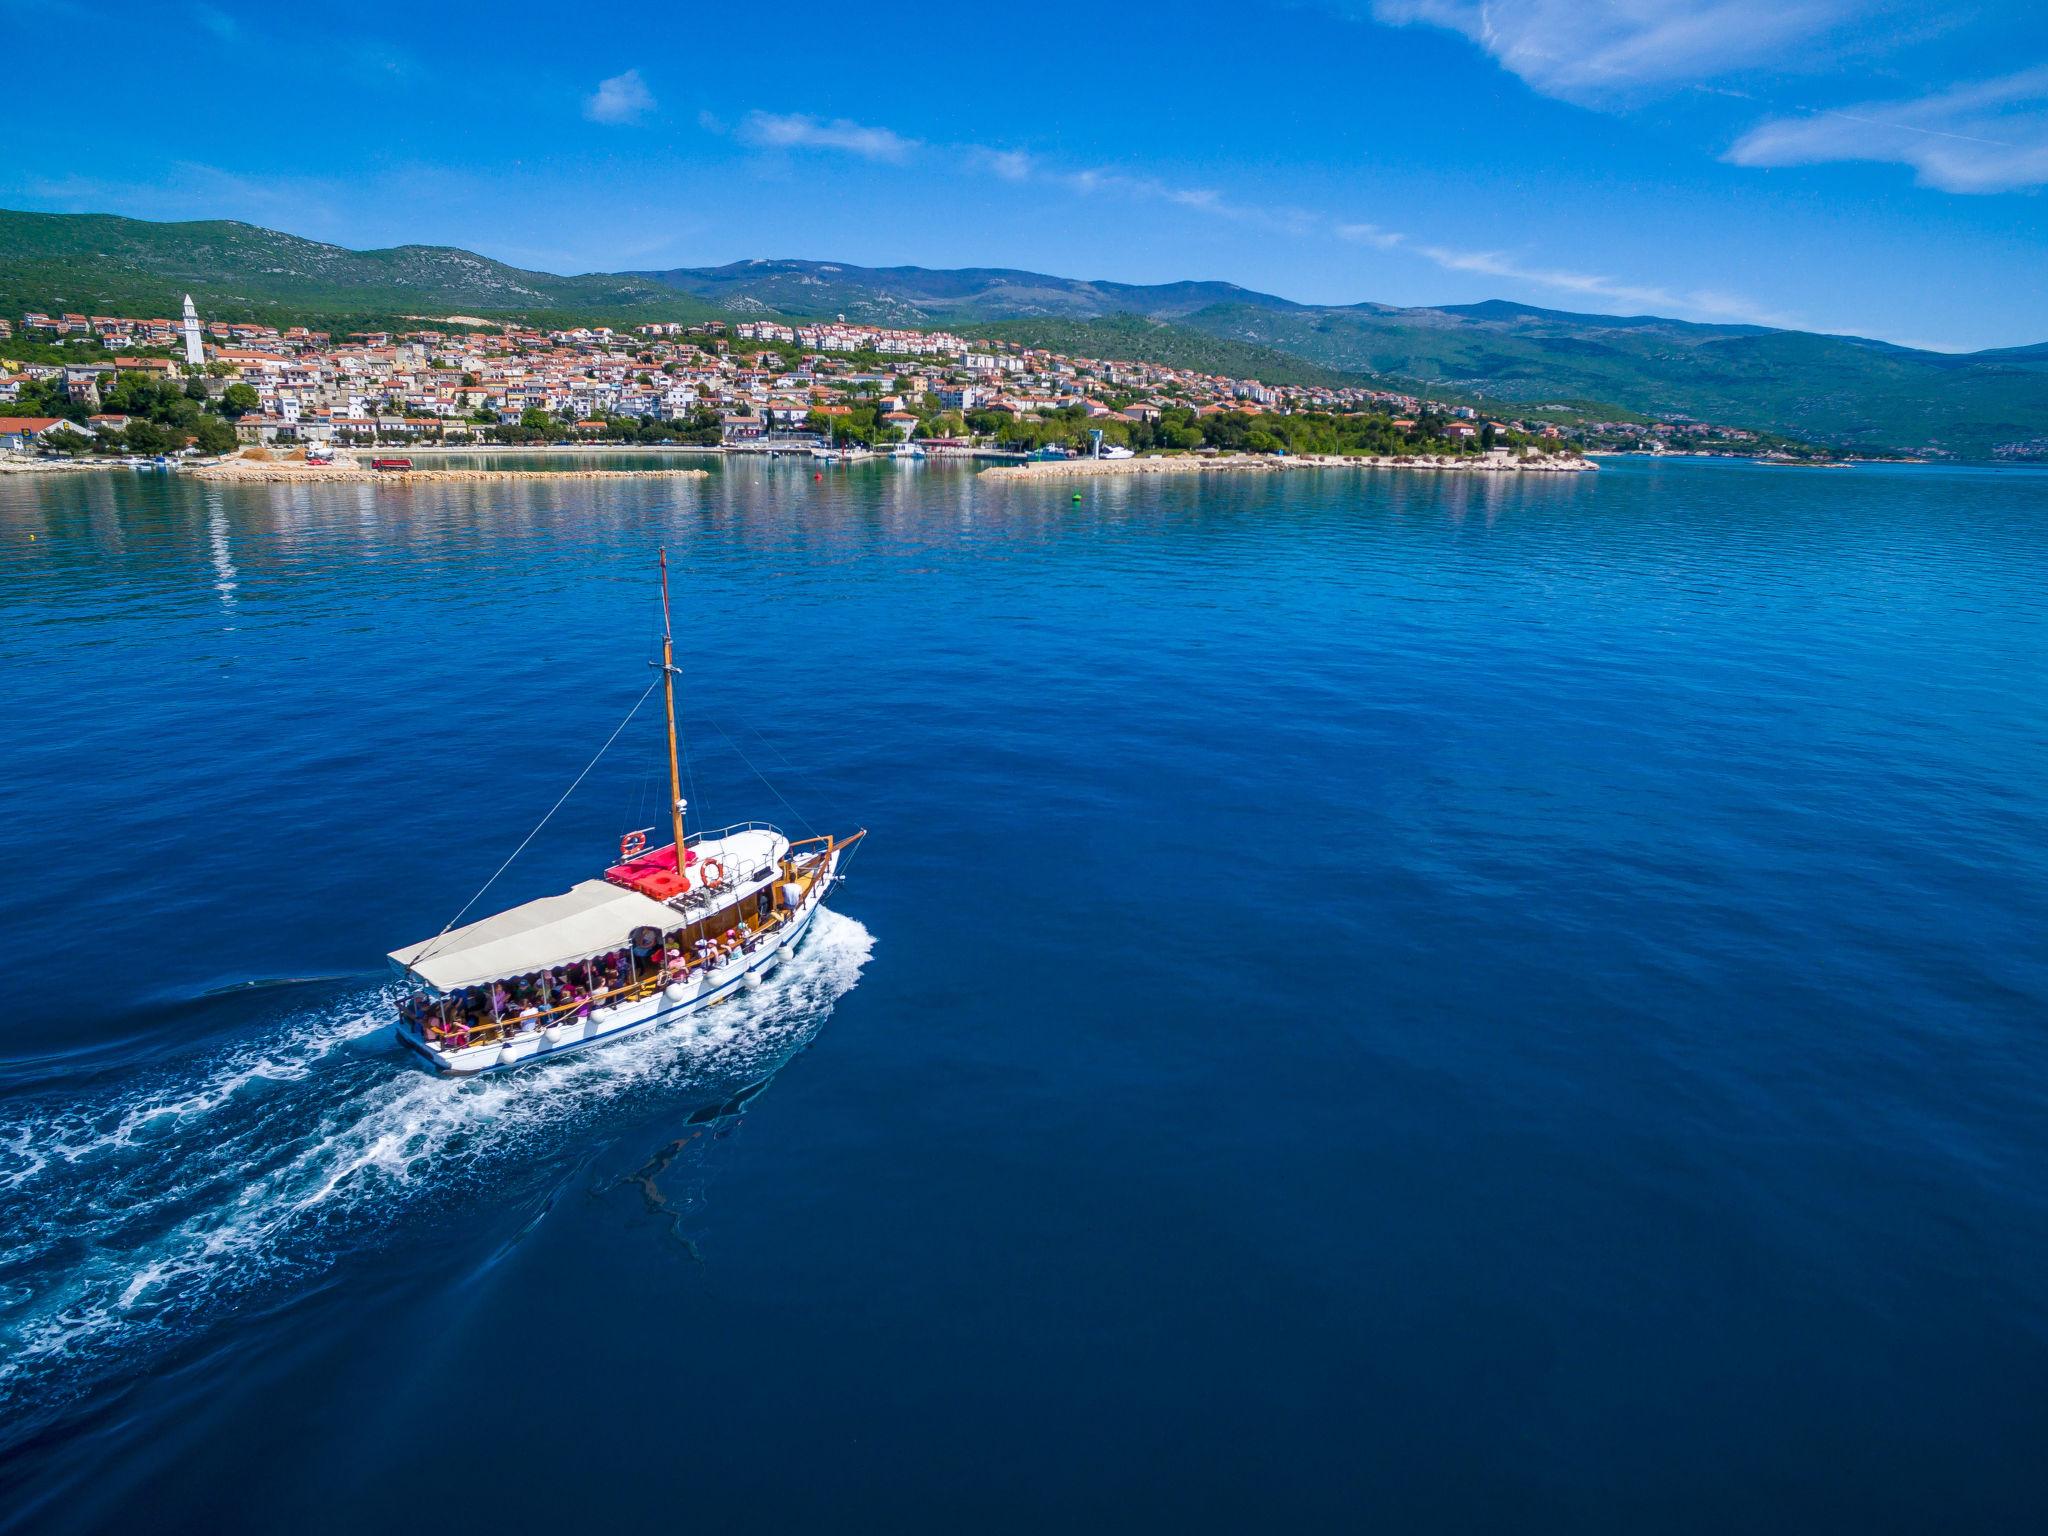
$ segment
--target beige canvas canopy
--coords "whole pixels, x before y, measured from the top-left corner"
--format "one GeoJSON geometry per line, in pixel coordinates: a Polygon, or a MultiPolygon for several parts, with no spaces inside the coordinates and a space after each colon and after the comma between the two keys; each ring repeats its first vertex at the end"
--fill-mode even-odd
{"type": "Polygon", "coordinates": [[[667,933],[689,921],[677,911],[639,893],[593,879],[579,883],[566,892],[527,903],[443,935],[393,951],[389,957],[396,966],[442,991],[518,976],[623,946],[634,928],[653,927],[667,933]]]}

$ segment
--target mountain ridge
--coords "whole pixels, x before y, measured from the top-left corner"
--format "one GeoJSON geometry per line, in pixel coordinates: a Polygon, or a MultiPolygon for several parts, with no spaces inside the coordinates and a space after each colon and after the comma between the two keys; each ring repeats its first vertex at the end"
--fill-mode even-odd
{"type": "Polygon", "coordinates": [[[217,315],[235,319],[400,316],[429,312],[616,320],[733,318],[753,314],[805,320],[843,315],[866,323],[1047,338],[1125,350],[1095,354],[1238,374],[1261,367],[1271,383],[1375,380],[1390,388],[1431,391],[1525,408],[1558,402],[1613,402],[1617,410],[1655,418],[1681,416],[1861,449],[1909,449],[1986,458],[2002,448],[2048,445],[2048,341],[1960,354],[1928,352],[1868,338],[1640,315],[1612,316],[1543,308],[1499,299],[1455,306],[1312,305],[1215,279],[1153,284],[1065,278],[1020,268],[873,267],[800,258],[759,258],[720,266],[563,275],[516,267],[460,248],[415,243],[361,252],[230,219],[160,223],[109,215],[0,211],[0,313],[37,309],[162,314],[187,290],[217,315]]]}

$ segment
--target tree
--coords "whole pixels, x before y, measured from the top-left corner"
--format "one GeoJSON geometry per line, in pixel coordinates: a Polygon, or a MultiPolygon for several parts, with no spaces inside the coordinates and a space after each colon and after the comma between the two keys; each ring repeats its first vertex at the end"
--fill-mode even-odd
{"type": "Polygon", "coordinates": [[[130,419],[123,434],[126,447],[132,452],[140,454],[164,454],[176,445],[172,431],[144,418],[130,419]]]}
{"type": "Polygon", "coordinates": [[[255,388],[245,382],[236,382],[228,386],[224,392],[221,401],[222,412],[232,420],[259,409],[260,398],[255,388]]]}
{"type": "Polygon", "coordinates": [[[235,431],[227,422],[216,416],[208,415],[200,418],[193,426],[192,430],[196,445],[203,454],[216,455],[232,452],[238,440],[235,431]]]}
{"type": "Polygon", "coordinates": [[[202,402],[208,397],[203,377],[194,376],[187,379],[184,385],[184,393],[187,398],[196,402],[202,402]]]}

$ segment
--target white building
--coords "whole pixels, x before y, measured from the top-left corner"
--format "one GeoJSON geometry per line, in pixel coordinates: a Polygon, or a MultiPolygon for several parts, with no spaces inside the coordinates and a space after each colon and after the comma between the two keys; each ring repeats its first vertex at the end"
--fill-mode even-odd
{"type": "Polygon", "coordinates": [[[192,296],[188,293],[184,298],[182,325],[185,363],[191,367],[203,367],[203,356],[200,324],[192,296]]]}

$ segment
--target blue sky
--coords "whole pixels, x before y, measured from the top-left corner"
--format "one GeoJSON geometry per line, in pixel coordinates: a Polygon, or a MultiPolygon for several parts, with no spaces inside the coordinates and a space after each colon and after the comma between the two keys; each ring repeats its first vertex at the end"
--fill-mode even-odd
{"type": "Polygon", "coordinates": [[[12,140],[0,205],[163,218],[236,217],[351,246],[447,242],[553,272],[700,265],[761,256],[800,256],[868,264],[997,265],[1139,282],[1218,277],[1306,301],[1425,304],[1503,297],[1552,307],[1799,326],[1955,350],[2048,340],[2048,2],[1961,5],[1855,0],[1262,0],[1088,13],[1027,7],[541,6],[521,3],[352,7],[0,0],[11,35],[111,42],[84,65],[10,72],[12,140]]]}

